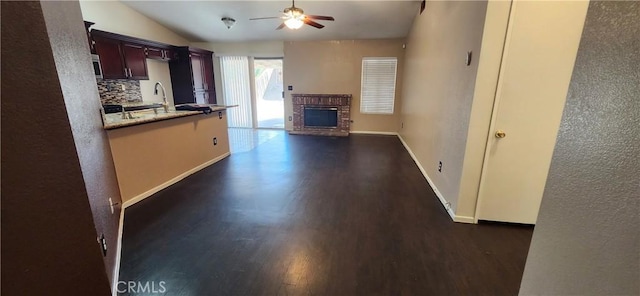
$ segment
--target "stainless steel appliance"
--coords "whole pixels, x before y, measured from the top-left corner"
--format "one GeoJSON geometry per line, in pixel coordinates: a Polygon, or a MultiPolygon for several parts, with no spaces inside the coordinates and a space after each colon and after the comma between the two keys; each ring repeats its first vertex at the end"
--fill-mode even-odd
{"type": "Polygon", "coordinates": [[[97,79],[101,79],[103,78],[102,69],[99,56],[96,54],[92,54],[92,61],[94,72],[95,75],[97,79]]]}

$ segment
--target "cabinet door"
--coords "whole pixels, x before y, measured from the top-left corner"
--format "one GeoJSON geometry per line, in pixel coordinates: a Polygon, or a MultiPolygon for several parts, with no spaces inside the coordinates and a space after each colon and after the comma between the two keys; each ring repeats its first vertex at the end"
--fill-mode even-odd
{"type": "Polygon", "coordinates": [[[120,42],[116,40],[99,37],[94,37],[96,53],[99,55],[104,79],[123,79],[127,78],[125,71],[124,60],[123,62],[121,51],[120,42]]]}
{"type": "Polygon", "coordinates": [[[143,46],[133,44],[123,43],[122,45],[124,57],[126,68],[128,68],[129,76],[130,79],[143,80],[148,80],[148,75],[146,61],[146,56],[145,51],[143,46]]]}
{"type": "Polygon", "coordinates": [[[213,66],[213,61],[211,56],[203,58],[203,69],[204,85],[204,89],[208,91],[214,91],[215,89],[214,83],[213,66]]]}
{"type": "Polygon", "coordinates": [[[146,57],[150,59],[163,60],[164,58],[164,53],[163,49],[152,47],[147,47],[146,50],[146,57]]]}
{"type": "Polygon", "coordinates": [[[205,86],[203,72],[203,56],[199,54],[195,53],[191,53],[191,60],[192,74],[194,91],[205,91],[205,86]]]}

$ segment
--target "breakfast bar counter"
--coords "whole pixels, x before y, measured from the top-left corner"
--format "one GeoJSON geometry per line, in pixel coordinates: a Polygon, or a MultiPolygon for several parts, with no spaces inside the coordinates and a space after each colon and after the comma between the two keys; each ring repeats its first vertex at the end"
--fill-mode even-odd
{"type": "MultiPolygon", "coordinates": [[[[175,118],[197,115],[203,114],[205,112],[201,111],[177,110],[174,107],[170,107],[166,112],[162,109],[151,109],[139,111],[125,112],[121,112],[106,114],[103,115],[104,129],[108,130],[147,123],[175,118]]],[[[207,113],[214,113],[225,110],[232,107],[236,107],[236,105],[229,106],[219,105],[207,105],[207,113]]],[[[192,105],[195,106],[206,106],[204,105],[192,105]]]]}
{"type": "Polygon", "coordinates": [[[137,202],[226,157],[230,155],[226,110],[228,106],[222,106],[212,109],[206,114],[201,111],[180,111],[170,110],[166,112],[162,109],[157,110],[157,114],[151,110],[131,112],[131,116],[125,113],[126,119],[122,118],[122,112],[104,115],[104,127],[107,131],[123,203],[126,207],[137,202]]]}

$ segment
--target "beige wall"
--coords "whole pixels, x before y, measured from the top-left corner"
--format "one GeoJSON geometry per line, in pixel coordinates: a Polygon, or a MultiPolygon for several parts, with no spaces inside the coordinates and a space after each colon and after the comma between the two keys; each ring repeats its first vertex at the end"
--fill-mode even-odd
{"type": "MultiPolygon", "coordinates": [[[[96,233],[101,230],[103,215],[92,216],[92,207],[110,208],[102,195],[114,192],[113,171],[107,164],[109,153],[104,150],[105,139],[100,135],[97,90],[91,75],[91,64],[81,19],[77,2],[67,2],[57,5],[35,1],[1,1],[2,48],[1,59],[2,91],[1,110],[2,125],[1,138],[1,173],[2,295],[110,295],[110,286],[107,274],[112,277],[112,264],[105,268],[96,233]],[[86,108],[84,114],[68,114],[70,110],[86,108]],[[102,177],[94,172],[104,172],[102,177]],[[82,99],[93,99],[89,103],[82,99]]],[[[108,241],[107,262],[113,262],[116,246],[108,241]]]]}
{"type": "Polygon", "coordinates": [[[416,18],[407,40],[402,103],[402,121],[404,125],[400,133],[435,186],[445,200],[450,203],[453,211],[457,207],[471,113],[474,95],[483,30],[487,5],[486,1],[429,1],[424,13],[416,18]],[[466,51],[473,51],[474,55],[470,66],[465,65],[466,51]],[[438,172],[438,161],[443,161],[442,172],[438,172]]]}
{"type": "Polygon", "coordinates": [[[156,22],[127,6],[119,1],[88,1],[84,0],[80,2],[83,18],[86,21],[90,21],[95,23],[92,28],[155,41],[175,45],[188,45],[189,43],[186,39],[182,37],[156,22]]]}
{"type": "Polygon", "coordinates": [[[209,164],[218,157],[229,153],[229,149],[226,112],[220,120],[217,111],[209,115],[198,115],[127,127],[108,131],[109,139],[123,202],[126,203],[137,197],[162,189],[166,185],[170,185],[175,178],[183,177],[202,166],[209,164]],[[218,144],[213,146],[213,137],[217,138],[218,144]]]}
{"type": "Polygon", "coordinates": [[[214,65],[214,79],[216,90],[216,94],[219,104],[222,103],[223,96],[222,87],[222,83],[219,56],[246,56],[253,57],[276,58],[281,58],[284,54],[284,41],[257,41],[255,42],[236,42],[214,43],[199,42],[191,43],[192,46],[213,51],[215,57],[213,61],[214,65]]]}
{"type": "Polygon", "coordinates": [[[157,61],[158,60],[147,59],[147,63],[149,78],[149,80],[144,80],[140,81],[140,89],[142,97],[144,101],[159,102],[163,102],[162,92],[159,88],[158,96],[153,94],[156,81],[161,82],[165,88],[167,97],[169,104],[173,105],[173,92],[171,82],[169,66],[167,62],[157,61]]]}
{"type": "Polygon", "coordinates": [[[640,3],[632,1],[591,1],[589,7],[560,127],[537,223],[534,231],[520,288],[519,295],[638,295],[640,291],[640,214],[640,179],[638,173],[640,166],[640,87],[640,59],[637,54],[640,50],[640,3]]]}
{"type": "Polygon", "coordinates": [[[353,94],[353,100],[351,105],[352,131],[397,132],[400,126],[401,103],[404,61],[403,39],[381,39],[379,40],[356,40],[322,41],[284,42],[284,78],[285,88],[289,85],[293,85],[293,91],[285,91],[285,119],[286,129],[292,129],[292,122],[287,119],[292,115],[291,93],[318,93],[353,94]],[[397,82],[394,115],[360,114],[361,76],[362,57],[398,57],[397,82]]]}
{"type": "Polygon", "coordinates": [[[213,43],[207,43],[201,42],[191,43],[192,46],[210,50],[215,52],[216,56],[240,56],[263,57],[282,57],[284,52],[284,41],[257,41],[255,42],[235,42],[213,43]]]}
{"type": "MultiPolygon", "coordinates": [[[[83,18],[84,20],[94,22],[92,29],[96,29],[116,33],[145,39],[180,46],[189,45],[189,41],[156,22],[118,1],[80,1],[83,18]]],[[[140,85],[142,93],[142,97],[144,101],[149,101],[162,102],[162,95],[153,95],[153,88],[156,81],[160,81],[167,89],[169,102],[173,104],[173,98],[168,63],[151,60],[147,60],[149,80],[141,80],[140,85]]]]}

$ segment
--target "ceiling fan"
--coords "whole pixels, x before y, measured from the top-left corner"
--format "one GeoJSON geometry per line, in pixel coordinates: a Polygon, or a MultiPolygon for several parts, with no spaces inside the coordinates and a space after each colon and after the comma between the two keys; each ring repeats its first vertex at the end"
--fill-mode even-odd
{"type": "Polygon", "coordinates": [[[292,6],[284,9],[282,16],[278,17],[271,17],[251,18],[250,20],[278,19],[282,19],[283,23],[275,29],[278,30],[282,29],[286,26],[290,29],[297,29],[301,28],[305,24],[320,29],[324,28],[324,25],[318,23],[312,20],[319,20],[334,21],[335,19],[330,16],[305,15],[303,10],[295,6],[295,0],[292,0],[292,6]]]}

